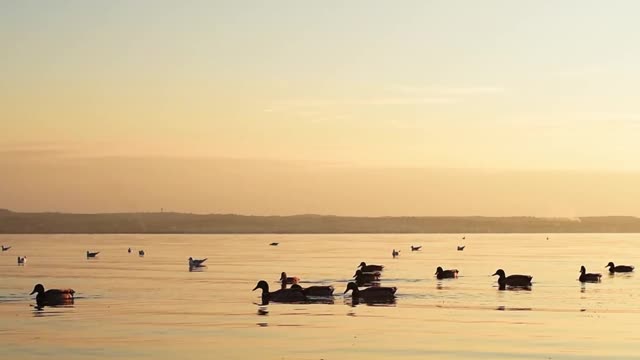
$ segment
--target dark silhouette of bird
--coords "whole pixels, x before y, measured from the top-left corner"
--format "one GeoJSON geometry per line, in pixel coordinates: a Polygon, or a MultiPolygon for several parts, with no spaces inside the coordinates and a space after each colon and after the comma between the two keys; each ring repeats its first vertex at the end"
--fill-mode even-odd
{"type": "Polygon", "coordinates": [[[532,276],[526,275],[511,275],[507,277],[503,269],[498,269],[492,276],[498,275],[499,277],[498,281],[499,287],[502,290],[508,287],[520,287],[527,288],[531,286],[532,276]]]}
{"type": "Polygon", "coordinates": [[[608,267],[611,274],[618,272],[631,272],[634,270],[634,266],[624,265],[620,265],[616,266],[613,262],[609,262],[605,267],[608,267]]]}
{"type": "Polygon", "coordinates": [[[94,258],[101,252],[93,252],[87,251],[86,253],[86,257],[89,258],[94,258]]]}
{"type": "Polygon", "coordinates": [[[368,265],[364,262],[361,262],[358,268],[361,268],[362,271],[366,273],[369,272],[382,271],[384,267],[383,265],[368,265]]]}
{"type": "Polygon", "coordinates": [[[579,278],[580,283],[581,282],[598,282],[601,280],[601,276],[603,276],[599,273],[586,273],[586,268],[582,265],[580,271],[581,274],[579,278]]]}
{"type": "Polygon", "coordinates": [[[72,289],[50,289],[46,291],[42,284],[37,284],[34,288],[30,295],[36,294],[36,302],[38,307],[49,306],[64,305],[73,304],[74,297],[75,291],[72,289]]]}
{"type": "Polygon", "coordinates": [[[443,268],[439,266],[438,266],[435,274],[437,278],[438,279],[453,278],[457,278],[459,270],[455,269],[443,270],[443,268]]]}
{"type": "Polygon", "coordinates": [[[411,251],[417,251],[421,250],[422,246],[411,246],[411,251]]]}
{"type": "Polygon", "coordinates": [[[366,301],[374,300],[387,300],[395,298],[395,294],[398,288],[394,287],[372,287],[360,290],[355,282],[349,282],[345,291],[344,290],[344,294],[351,290],[353,298],[358,298],[362,299],[366,301]]]}
{"type": "Polygon", "coordinates": [[[274,302],[289,303],[301,302],[305,302],[307,299],[306,295],[301,290],[296,288],[292,289],[280,289],[274,292],[269,292],[269,286],[267,282],[261,279],[257,284],[253,290],[254,291],[257,289],[262,289],[262,305],[267,305],[270,301],[274,302]]]}

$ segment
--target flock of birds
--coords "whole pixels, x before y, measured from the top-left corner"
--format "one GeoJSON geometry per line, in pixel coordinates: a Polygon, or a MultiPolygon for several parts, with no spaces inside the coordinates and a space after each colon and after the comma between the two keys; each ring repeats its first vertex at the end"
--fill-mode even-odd
{"type": "MultiPolygon", "coordinates": [[[[264,280],[259,280],[253,290],[262,289],[261,301],[261,305],[267,305],[271,302],[285,303],[322,302],[327,299],[333,299],[334,286],[314,286],[303,288],[299,283],[300,277],[288,277],[286,273],[282,271],[280,279],[281,288],[270,293],[268,282],[264,280]]],[[[348,282],[344,294],[352,292],[352,301],[355,305],[361,301],[368,303],[391,303],[395,301],[396,287],[390,287],[380,286],[380,279],[384,269],[384,265],[374,265],[361,262],[353,276],[353,281],[348,282]]],[[[503,269],[499,269],[491,276],[498,276],[498,290],[515,289],[531,289],[533,276],[529,275],[514,274],[507,276],[503,269]]],[[[600,282],[602,277],[601,273],[587,273],[586,268],[581,265],[579,281],[583,283],[588,282],[600,282]]],[[[458,277],[459,269],[444,269],[439,265],[435,273],[436,279],[454,279],[458,277]]],[[[616,265],[611,261],[604,267],[608,269],[610,274],[634,272],[634,266],[628,265],[616,265]]],[[[399,256],[400,250],[392,249],[392,258],[399,256]]],[[[412,246],[410,251],[420,251],[422,246],[412,246]]],[[[464,251],[465,245],[457,246],[457,251],[464,251]]],[[[271,243],[270,246],[277,246],[279,243],[271,243]]]]}
{"type": "MultiPolygon", "coordinates": [[[[42,284],[36,284],[30,295],[36,294],[36,308],[40,309],[46,306],[72,305],[74,302],[74,297],[75,291],[72,289],[52,289],[46,290],[42,284]]],[[[203,263],[208,259],[194,259],[190,256],[188,260],[189,271],[196,271],[207,266],[203,263]]],[[[98,257],[99,251],[86,251],[86,259],[94,259],[98,257]]],[[[26,256],[18,256],[17,260],[18,266],[24,266],[27,258],[26,256]]],[[[8,251],[12,246],[1,245],[2,252],[8,251]]],[[[141,249],[137,252],[140,257],[144,257],[145,251],[141,249]]],[[[128,253],[132,253],[132,249],[128,248],[128,253]]]]}

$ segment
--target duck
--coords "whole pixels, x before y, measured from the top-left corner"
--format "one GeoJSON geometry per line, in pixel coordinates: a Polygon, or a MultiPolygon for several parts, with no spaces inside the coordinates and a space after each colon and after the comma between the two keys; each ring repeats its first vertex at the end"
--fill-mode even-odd
{"type": "Polygon", "coordinates": [[[329,297],[333,296],[334,288],[333,286],[311,286],[306,288],[302,288],[299,284],[293,284],[289,289],[299,290],[303,292],[305,296],[310,297],[329,297]]]}
{"type": "Polygon", "coordinates": [[[24,265],[26,262],[27,257],[26,256],[22,257],[18,256],[17,259],[17,264],[20,265],[24,265]]]}
{"type": "Polygon", "coordinates": [[[609,262],[605,267],[608,267],[611,274],[618,272],[631,272],[634,270],[634,266],[625,265],[621,265],[615,266],[613,262],[609,262]]]}
{"type": "Polygon", "coordinates": [[[203,264],[208,258],[202,259],[194,259],[191,257],[188,259],[189,263],[189,268],[190,270],[196,268],[203,267],[207,266],[203,264]]]}
{"type": "Polygon", "coordinates": [[[457,278],[459,270],[455,269],[443,270],[443,268],[439,266],[438,266],[435,274],[437,278],[438,279],[453,278],[457,278]]]}
{"type": "Polygon", "coordinates": [[[531,285],[532,276],[526,275],[511,275],[507,277],[503,269],[498,269],[492,276],[498,275],[499,277],[498,282],[500,289],[504,289],[507,287],[530,287],[531,285]]]}
{"type": "Polygon", "coordinates": [[[38,307],[60,305],[73,304],[74,297],[75,291],[72,289],[50,289],[46,291],[42,284],[37,284],[34,288],[30,295],[36,294],[36,302],[38,307]]]}
{"type": "Polygon", "coordinates": [[[252,291],[254,291],[258,289],[262,289],[262,304],[267,305],[271,301],[273,302],[288,303],[305,302],[307,299],[306,295],[299,288],[280,289],[274,292],[269,292],[269,286],[267,282],[263,280],[259,280],[257,284],[252,291]]]}
{"type": "Polygon", "coordinates": [[[367,272],[383,271],[384,266],[382,265],[368,265],[364,262],[361,262],[358,268],[361,268],[362,272],[368,273],[367,272]]]}
{"type": "Polygon", "coordinates": [[[87,251],[86,254],[87,258],[94,258],[100,253],[98,252],[93,252],[87,251]]]}
{"type": "Polygon", "coordinates": [[[581,276],[580,274],[579,281],[582,282],[598,282],[601,280],[601,276],[603,276],[599,273],[586,273],[586,268],[583,266],[581,266],[580,270],[581,276]]]}
{"type": "Polygon", "coordinates": [[[411,251],[417,251],[421,250],[422,246],[411,246],[411,251]]]}
{"type": "Polygon", "coordinates": [[[6,246],[6,248],[3,244],[2,247],[1,245],[2,251],[7,251],[12,247],[10,246],[6,246]]]}
{"type": "Polygon", "coordinates": [[[286,273],[287,272],[282,272],[281,275],[280,279],[281,283],[283,289],[286,288],[286,285],[293,284],[297,284],[300,280],[300,278],[298,277],[288,277],[286,273]]]}
{"type": "Polygon", "coordinates": [[[463,251],[466,246],[467,245],[462,245],[464,246],[457,246],[457,250],[459,251],[463,251]]]}
{"type": "Polygon", "coordinates": [[[280,244],[277,242],[273,242],[268,245],[272,246],[277,246],[280,244]]]}
{"type": "Polygon", "coordinates": [[[144,250],[139,250],[139,256],[143,257],[145,254],[144,250]]]}
{"type": "Polygon", "coordinates": [[[353,277],[354,278],[357,285],[361,287],[370,286],[371,286],[373,282],[379,281],[380,275],[380,273],[363,273],[361,270],[357,269],[353,277]]]}
{"type": "Polygon", "coordinates": [[[132,249],[130,248],[128,248],[128,253],[131,253],[132,251],[132,249]]]}
{"type": "Polygon", "coordinates": [[[370,300],[386,300],[390,299],[395,298],[395,294],[398,288],[394,287],[371,287],[366,289],[360,290],[355,282],[349,282],[346,289],[344,292],[345,295],[350,289],[352,292],[352,297],[364,299],[365,301],[370,300]]]}
{"type": "Polygon", "coordinates": [[[399,256],[399,252],[401,251],[394,249],[392,251],[392,257],[395,258],[398,256],[399,256]]]}

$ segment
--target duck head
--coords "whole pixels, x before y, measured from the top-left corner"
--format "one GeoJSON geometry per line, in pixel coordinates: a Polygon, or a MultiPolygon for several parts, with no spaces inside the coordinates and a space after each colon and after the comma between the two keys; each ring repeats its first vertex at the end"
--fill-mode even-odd
{"type": "Polygon", "coordinates": [[[257,289],[262,289],[264,293],[269,291],[269,287],[267,282],[263,280],[260,280],[252,291],[254,291],[257,289]]]}
{"type": "Polygon", "coordinates": [[[344,292],[345,295],[349,290],[351,290],[355,293],[357,293],[359,290],[357,284],[354,282],[349,282],[345,291],[344,292]]]}
{"type": "Polygon", "coordinates": [[[366,265],[366,263],[365,262],[361,262],[359,266],[357,267],[365,267],[366,265]]]}
{"type": "Polygon", "coordinates": [[[586,272],[586,268],[583,266],[581,266],[580,271],[581,274],[585,274],[586,272]]]}
{"type": "Polygon", "coordinates": [[[353,278],[355,278],[359,277],[363,275],[362,271],[359,269],[358,269],[353,276],[353,278]]]}
{"type": "Polygon", "coordinates": [[[45,292],[44,286],[41,284],[36,284],[34,288],[30,295],[33,295],[35,293],[40,294],[45,292]]]}
{"type": "Polygon", "coordinates": [[[615,267],[614,263],[613,262],[609,262],[605,267],[605,268],[609,267],[610,268],[615,267]]]}
{"type": "Polygon", "coordinates": [[[504,271],[505,270],[499,269],[493,274],[492,275],[492,276],[496,276],[497,275],[501,278],[505,278],[506,276],[506,275],[504,271]]]}
{"type": "Polygon", "coordinates": [[[442,273],[444,271],[442,267],[438,266],[435,274],[437,275],[438,274],[442,273]]]}
{"type": "Polygon", "coordinates": [[[287,276],[286,272],[282,272],[281,275],[280,280],[284,280],[288,277],[287,276]]]}

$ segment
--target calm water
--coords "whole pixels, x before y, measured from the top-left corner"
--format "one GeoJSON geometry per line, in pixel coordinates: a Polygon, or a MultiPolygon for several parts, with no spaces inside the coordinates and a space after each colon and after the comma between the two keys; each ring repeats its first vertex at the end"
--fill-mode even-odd
{"type": "Polygon", "coordinates": [[[609,276],[603,266],[608,262],[640,265],[640,234],[574,234],[550,235],[528,234],[516,235],[491,234],[480,235],[424,235],[0,235],[0,243],[14,247],[0,254],[0,342],[4,359],[83,359],[90,358],[149,359],[248,359],[419,359],[639,359],[640,285],[638,274],[609,276]],[[329,283],[336,288],[334,304],[270,304],[268,315],[258,315],[259,291],[251,292],[258,279],[267,279],[274,290],[281,270],[301,278],[304,286],[329,283]],[[342,294],[359,261],[384,264],[383,285],[398,286],[397,304],[390,306],[351,305],[342,294]],[[37,282],[48,288],[71,287],[77,291],[73,307],[34,309],[34,299],[28,295],[37,282]],[[502,267],[508,274],[520,273],[534,275],[532,291],[498,291],[493,271],[502,267]],[[604,274],[602,283],[581,285],[577,280],[580,265],[604,274]],[[437,266],[460,269],[459,279],[438,281],[433,275],[437,266]],[[208,268],[200,272],[188,272],[187,257],[208,258],[208,268]],[[85,250],[101,251],[97,260],[86,260],[85,250]],[[16,257],[28,255],[26,267],[17,266],[16,257]],[[409,245],[424,245],[421,252],[410,252],[409,245]],[[393,247],[402,251],[397,259],[390,258],[393,247]],[[144,258],[137,257],[138,248],[147,251],[144,258]],[[458,244],[467,244],[465,251],[455,251],[458,244]],[[278,247],[267,246],[273,241],[281,243],[278,247]]]}

